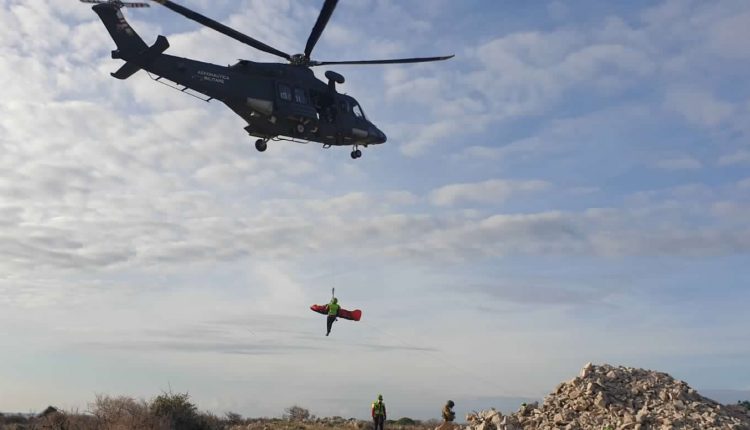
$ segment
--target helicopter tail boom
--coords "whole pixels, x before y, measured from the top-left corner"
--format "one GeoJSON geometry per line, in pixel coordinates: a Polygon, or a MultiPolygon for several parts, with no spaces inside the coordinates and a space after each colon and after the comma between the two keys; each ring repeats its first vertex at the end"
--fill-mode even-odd
{"type": "Polygon", "coordinates": [[[93,11],[98,15],[110,34],[120,51],[125,52],[139,52],[148,48],[148,46],[126,21],[124,16],[119,8],[112,4],[107,3],[99,4],[92,7],[93,11]]]}
{"type": "Polygon", "coordinates": [[[118,7],[109,3],[95,5],[92,9],[97,13],[113,39],[118,49],[112,52],[112,58],[125,60],[126,64],[110,75],[118,79],[126,79],[149,64],[169,47],[169,43],[166,37],[160,35],[153,45],[149,47],[127,22],[118,7]]]}

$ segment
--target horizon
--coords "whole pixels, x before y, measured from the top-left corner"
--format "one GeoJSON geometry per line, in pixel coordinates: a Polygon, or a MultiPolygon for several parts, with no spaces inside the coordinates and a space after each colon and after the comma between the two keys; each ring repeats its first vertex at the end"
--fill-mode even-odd
{"type": "MultiPolygon", "coordinates": [[[[495,409],[505,414],[516,412],[523,402],[528,404],[538,401],[541,406],[544,399],[499,397],[497,398],[475,399],[468,401],[464,399],[458,401],[465,405],[460,409],[458,404],[454,410],[458,411],[465,410],[466,413],[456,413],[456,423],[466,423],[465,415],[469,413],[484,410],[495,409]]],[[[741,401],[735,399],[750,399],[750,391],[730,390],[699,390],[697,392],[707,398],[728,405],[735,404],[741,401]]],[[[441,408],[434,408],[437,413],[432,416],[423,414],[430,412],[423,411],[415,415],[388,416],[388,420],[396,421],[401,418],[408,418],[423,421],[440,420],[439,413],[441,408]]],[[[0,414],[8,415],[35,416],[47,407],[43,407],[37,411],[21,412],[4,411],[0,410],[0,414]]],[[[267,416],[242,416],[247,419],[283,419],[285,410],[275,415],[267,416]]],[[[75,406],[67,410],[81,413],[87,413],[89,405],[85,407],[75,406]]],[[[308,410],[311,414],[311,419],[334,418],[338,416],[323,416],[316,414],[314,410],[308,410]]],[[[344,416],[340,418],[349,419],[368,420],[370,416],[364,415],[358,416],[344,416]]],[[[236,412],[231,410],[214,411],[204,410],[219,415],[236,412]]],[[[151,401],[157,394],[149,398],[137,398],[136,400],[151,401]]],[[[288,406],[295,406],[305,407],[294,402],[288,406]]],[[[196,405],[199,411],[204,412],[200,405],[196,405]]],[[[118,397],[118,395],[110,395],[110,397],[118,397]]]]}
{"type": "MultiPolygon", "coordinates": [[[[330,61],[456,54],[451,60],[411,65],[315,67],[316,77],[331,69],[347,77],[338,90],[357,98],[368,118],[389,137],[385,144],[364,148],[359,160],[351,160],[348,149],[270,141],[267,152],[258,153],[242,119],[218,101],[205,103],[153,82],[143,70],[123,82],[108,75],[124,63],[111,58],[114,42],[90,6],[75,1],[1,0],[0,5],[0,82],[5,90],[0,108],[0,341],[0,410],[30,410],[51,404],[64,409],[85,406],[99,392],[148,399],[167,389],[189,393],[201,410],[273,417],[295,403],[320,416],[363,417],[379,392],[395,417],[436,418],[446,399],[453,399],[462,420],[469,407],[509,407],[520,399],[539,399],[590,361],[657,370],[719,396],[750,395],[749,361],[750,209],[750,2],[738,0],[633,2],[626,4],[544,2],[444,1],[341,0],[314,50],[315,59],[330,61]],[[339,320],[326,338],[324,318],[308,306],[327,303],[333,286],[342,308],[363,310],[361,322],[339,320]]],[[[177,0],[181,4],[284,51],[301,52],[323,1],[177,0]]],[[[277,58],[238,43],[154,3],[150,8],[123,11],[127,20],[149,45],[161,34],[170,41],[169,54],[225,65],[244,59],[274,63],[277,58]]]]}

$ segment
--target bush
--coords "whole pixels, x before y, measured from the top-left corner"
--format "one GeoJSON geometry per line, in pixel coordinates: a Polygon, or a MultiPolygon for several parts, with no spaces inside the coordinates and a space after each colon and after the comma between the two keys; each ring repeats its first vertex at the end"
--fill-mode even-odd
{"type": "Polygon", "coordinates": [[[169,419],[164,417],[159,417],[151,414],[148,404],[142,400],[139,401],[132,398],[123,396],[117,397],[111,397],[104,395],[97,395],[94,403],[89,405],[90,412],[96,420],[98,428],[109,429],[126,428],[156,430],[169,429],[169,419]]]}
{"type": "Polygon", "coordinates": [[[203,430],[209,428],[197,411],[197,407],[189,401],[189,393],[162,393],[152,400],[149,407],[150,412],[155,416],[165,419],[169,422],[172,428],[183,430],[203,430]]]}
{"type": "Polygon", "coordinates": [[[420,425],[421,423],[420,421],[411,419],[407,417],[403,417],[395,421],[395,424],[407,426],[408,425],[420,425]]]}
{"type": "Polygon", "coordinates": [[[6,415],[0,414],[0,429],[3,425],[20,424],[28,423],[30,421],[30,417],[18,414],[10,414],[6,415]]]}
{"type": "Polygon", "coordinates": [[[79,414],[75,411],[68,413],[64,412],[52,407],[49,407],[36,418],[32,421],[30,429],[61,430],[74,430],[91,429],[95,428],[94,418],[92,417],[79,414]]]}
{"type": "Polygon", "coordinates": [[[309,410],[297,405],[295,405],[285,409],[285,414],[284,412],[283,418],[290,421],[308,421],[311,417],[309,410]]]}
{"type": "Polygon", "coordinates": [[[750,401],[746,400],[744,401],[738,401],[738,405],[743,407],[749,410],[750,410],[750,401]]]}
{"type": "Polygon", "coordinates": [[[235,425],[242,424],[243,422],[243,418],[241,414],[229,411],[231,412],[225,412],[225,418],[227,422],[231,425],[235,425]]]}

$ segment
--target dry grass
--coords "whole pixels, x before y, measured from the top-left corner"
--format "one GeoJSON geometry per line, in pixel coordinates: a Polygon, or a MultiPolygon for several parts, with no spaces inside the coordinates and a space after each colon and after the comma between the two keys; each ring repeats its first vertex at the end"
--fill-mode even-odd
{"type": "MultiPolygon", "coordinates": [[[[179,394],[165,393],[148,402],[127,397],[112,397],[98,394],[86,412],[70,411],[63,411],[50,407],[43,412],[34,416],[6,415],[0,414],[0,430],[335,430],[369,430],[373,425],[368,421],[337,417],[329,418],[314,418],[310,413],[297,405],[293,416],[286,410],[285,419],[273,418],[244,418],[235,413],[227,413],[225,417],[218,417],[212,414],[201,412],[190,402],[188,394],[179,394]]],[[[388,421],[384,427],[388,430],[433,430],[437,425],[437,421],[417,422],[407,419],[403,419],[398,422],[388,421]]]]}

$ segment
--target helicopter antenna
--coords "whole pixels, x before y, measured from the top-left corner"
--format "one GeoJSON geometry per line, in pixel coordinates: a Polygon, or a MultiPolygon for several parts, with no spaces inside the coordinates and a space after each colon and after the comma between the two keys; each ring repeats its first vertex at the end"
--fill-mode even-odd
{"type": "Polygon", "coordinates": [[[109,4],[113,5],[118,8],[126,7],[131,8],[143,8],[150,7],[149,3],[135,2],[126,2],[118,0],[79,0],[84,3],[95,4],[109,4]]]}

